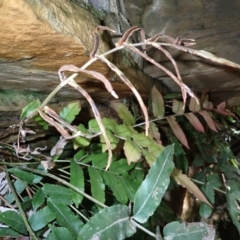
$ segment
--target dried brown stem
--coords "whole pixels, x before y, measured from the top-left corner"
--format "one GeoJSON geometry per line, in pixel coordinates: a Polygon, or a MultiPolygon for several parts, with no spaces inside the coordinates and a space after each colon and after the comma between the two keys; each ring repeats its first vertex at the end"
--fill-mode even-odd
{"type": "Polygon", "coordinates": [[[153,59],[151,58],[147,55],[139,50],[135,47],[131,45],[124,43],[124,46],[134,52],[138,54],[157,67],[163,71],[169,76],[180,86],[184,103],[185,105],[187,96],[188,93],[190,96],[195,98],[198,103],[198,100],[196,96],[194,94],[189,88],[187,85],[186,85],[179,79],[169,70],[162,65],[157,62],[153,59]]]}
{"type": "Polygon", "coordinates": [[[132,91],[135,95],[143,112],[145,118],[146,126],[146,135],[148,135],[149,125],[149,118],[147,109],[139,93],[122,71],[115,66],[115,65],[105,58],[106,57],[96,55],[96,57],[107,64],[111,70],[115,72],[120,78],[132,91]]]}

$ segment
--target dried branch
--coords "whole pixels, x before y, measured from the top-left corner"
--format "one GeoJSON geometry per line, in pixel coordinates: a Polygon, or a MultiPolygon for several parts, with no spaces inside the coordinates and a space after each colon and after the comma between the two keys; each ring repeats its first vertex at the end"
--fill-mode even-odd
{"type": "MultiPolygon", "coordinates": [[[[108,151],[108,160],[106,170],[109,168],[112,160],[112,153],[110,141],[107,136],[106,130],[102,122],[102,119],[97,107],[96,106],[93,100],[89,94],[82,88],[72,79],[72,80],[68,82],[69,85],[80,92],[86,99],[89,103],[91,107],[94,114],[95,118],[98,123],[100,129],[106,143],[106,144],[108,151]]],[[[59,76],[61,81],[65,81],[64,77],[63,79],[62,76],[62,71],[59,70],[59,76]]],[[[72,70],[67,69],[70,71],[72,70]]]]}
{"type": "Polygon", "coordinates": [[[194,97],[198,103],[198,100],[194,93],[190,90],[190,88],[186,85],[179,79],[169,70],[162,65],[157,62],[153,59],[151,58],[147,55],[139,50],[135,47],[129,44],[124,43],[124,46],[134,52],[138,54],[157,67],[163,71],[169,76],[180,86],[184,103],[184,104],[186,103],[187,95],[188,94],[192,97],[194,97]]]}
{"type": "Polygon", "coordinates": [[[110,28],[106,26],[103,26],[99,25],[94,31],[94,45],[93,49],[90,54],[90,58],[93,58],[97,52],[99,48],[100,41],[99,34],[98,35],[99,30],[105,30],[113,32],[117,32],[115,31],[110,28]]]}
{"type": "Polygon", "coordinates": [[[146,135],[148,135],[149,125],[149,118],[147,109],[139,93],[122,71],[119,69],[112,63],[104,57],[102,55],[98,56],[98,54],[96,57],[107,64],[111,70],[115,72],[120,78],[132,91],[135,95],[143,112],[145,118],[146,126],[146,135]]]}

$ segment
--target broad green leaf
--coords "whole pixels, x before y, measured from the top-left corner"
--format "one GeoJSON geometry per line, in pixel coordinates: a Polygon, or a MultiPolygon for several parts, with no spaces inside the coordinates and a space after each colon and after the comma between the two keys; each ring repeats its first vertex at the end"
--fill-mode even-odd
{"type": "Polygon", "coordinates": [[[240,214],[239,208],[240,192],[240,183],[233,180],[229,181],[225,184],[228,186],[228,190],[226,195],[227,199],[227,208],[234,224],[238,230],[239,234],[240,232],[240,224],[239,220],[240,214]]]}
{"type": "Polygon", "coordinates": [[[45,227],[47,224],[55,219],[55,215],[52,213],[48,207],[49,206],[45,206],[45,207],[41,209],[35,213],[30,216],[28,220],[31,227],[33,231],[37,231],[45,227]]]}
{"type": "Polygon", "coordinates": [[[126,105],[120,102],[118,102],[112,101],[110,105],[112,107],[115,109],[121,119],[122,119],[125,124],[129,125],[133,125],[135,124],[135,120],[133,115],[132,114],[126,106],[126,105]]]}
{"type": "Polygon", "coordinates": [[[209,225],[205,223],[199,222],[201,223],[187,223],[171,222],[165,226],[163,230],[164,240],[194,240],[192,239],[201,240],[205,239],[210,240],[214,240],[215,238],[215,230],[209,225]]]}
{"type": "Polygon", "coordinates": [[[60,117],[70,124],[72,123],[75,118],[79,113],[81,109],[80,101],[78,101],[70,103],[62,109],[59,115],[60,115],[60,117]]]}
{"type": "Polygon", "coordinates": [[[56,227],[52,225],[49,225],[49,227],[51,230],[52,231],[48,234],[47,239],[48,240],[74,240],[74,238],[72,234],[71,234],[69,230],[64,227],[56,227]]]}
{"type": "Polygon", "coordinates": [[[44,184],[44,186],[42,188],[43,191],[54,203],[59,204],[64,204],[68,205],[72,204],[72,190],[68,188],[59,185],[49,184],[44,184]]]}
{"type": "MultiPolygon", "coordinates": [[[[73,160],[71,160],[70,167],[70,183],[74,186],[80,190],[84,191],[84,176],[82,168],[73,160]]],[[[83,198],[83,196],[75,191],[74,190],[70,190],[72,191],[72,199],[76,206],[78,208],[83,198]]]]}
{"type": "Polygon", "coordinates": [[[81,161],[84,157],[86,154],[86,153],[85,149],[81,149],[75,154],[74,155],[74,160],[77,161],[81,161]]]}
{"type": "Polygon", "coordinates": [[[129,165],[133,162],[137,162],[140,159],[141,155],[141,150],[138,145],[134,143],[131,139],[127,137],[126,141],[125,141],[123,149],[129,165]]]}
{"type": "MultiPolygon", "coordinates": [[[[89,145],[90,144],[90,140],[86,138],[79,136],[80,137],[75,137],[73,140],[73,146],[75,150],[79,148],[80,147],[85,147],[89,145]]],[[[77,129],[83,133],[90,134],[84,126],[83,124],[79,124],[77,128],[77,129]]]]}
{"type": "MultiPolygon", "coordinates": [[[[119,138],[115,137],[113,133],[108,129],[106,129],[106,133],[108,138],[110,142],[111,148],[112,150],[115,149],[119,141],[119,138]]],[[[105,140],[102,134],[100,137],[100,141],[102,144],[102,152],[106,152],[104,151],[108,150],[108,148],[105,142],[105,140]]]]}
{"type": "Polygon", "coordinates": [[[188,142],[186,137],[182,129],[176,120],[174,116],[171,116],[167,117],[167,120],[173,132],[178,139],[183,145],[189,149],[188,142]]]}
{"type": "Polygon", "coordinates": [[[35,194],[33,195],[32,202],[33,208],[35,212],[39,206],[40,207],[43,203],[44,203],[46,195],[45,197],[45,195],[43,191],[41,191],[43,190],[39,188],[35,194]]]}
{"type": "MultiPolygon", "coordinates": [[[[201,188],[201,189],[211,203],[212,204],[216,203],[215,202],[215,192],[214,188],[218,188],[222,185],[219,179],[219,178],[218,174],[211,174],[207,176],[207,181],[201,188]]],[[[201,203],[199,212],[202,217],[206,219],[210,216],[212,212],[212,208],[208,205],[205,203],[201,203]]]]}
{"type": "Polygon", "coordinates": [[[146,160],[149,166],[152,166],[153,162],[157,159],[156,158],[155,156],[144,149],[142,149],[142,153],[146,160]]]}
{"type": "Polygon", "coordinates": [[[156,142],[152,139],[151,138],[151,137],[144,135],[146,134],[140,133],[134,133],[136,134],[132,134],[132,136],[134,143],[135,143],[140,146],[143,147],[147,147],[156,142]]]}
{"type": "Polygon", "coordinates": [[[34,178],[34,174],[30,172],[28,172],[18,168],[12,168],[8,169],[8,172],[12,173],[19,178],[26,182],[30,184],[31,183],[33,182],[34,178]]]}
{"type": "Polygon", "coordinates": [[[191,180],[187,175],[183,174],[182,175],[182,171],[176,168],[174,168],[174,169],[171,174],[171,175],[177,183],[188,189],[188,191],[192,193],[197,198],[201,201],[207,204],[212,207],[211,203],[210,203],[204,195],[199,189],[196,184],[192,181],[191,180]]]}
{"type": "Polygon", "coordinates": [[[135,197],[134,201],[133,214],[134,214],[133,218],[137,221],[141,223],[145,223],[148,219],[154,212],[160,203],[163,195],[168,187],[170,180],[170,175],[174,167],[173,161],[174,145],[172,145],[164,148],[164,149],[158,157],[157,159],[152,165],[149,172],[137,191],[135,197]]]}
{"type": "Polygon", "coordinates": [[[62,226],[66,227],[75,237],[78,235],[79,231],[83,225],[82,221],[75,215],[73,213],[66,205],[61,204],[57,204],[53,201],[50,198],[47,202],[47,205],[52,212],[56,216],[58,223],[62,226]]]}
{"type": "Polygon", "coordinates": [[[10,228],[0,228],[0,237],[2,237],[11,236],[12,240],[13,238],[16,239],[14,238],[18,239],[17,238],[20,234],[21,233],[17,232],[10,228]]]}
{"type": "Polygon", "coordinates": [[[133,168],[134,166],[134,164],[130,164],[130,165],[128,164],[127,159],[123,158],[124,159],[115,160],[117,161],[112,162],[110,166],[109,171],[112,172],[120,174],[126,172],[127,172],[133,168]]]}
{"type": "Polygon", "coordinates": [[[22,110],[22,112],[20,116],[21,119],[24,119],[31,115],[33,112],[37,111],[37,110],[40,106],[41,104],[39,100],[34,100],[34,101],[30,103],[25,107],[22,110]]]}
{"type": "Polygon", "coordinates": [[[118,201],[123,204],[126,204],[128,200],[128,198],[125,191],[122,186],[119,182],[118,178],[113,174],[109,172],[103,172],[103,177],[105,181],[106,185],[108,185],[112,191],[114,196],[115,196],[118,201]]]}
{"type": "MultiPolygon", "coordinates": [[[[107,118],[103,118],[102,121],[103,124],[105,128],[110,129],[112,131],[114,131],[115,126],[117,126],[118,125],[116,121],[112,119],[107,118]]],[[[96,120],[97,119],[93,119],[91,120],[90,120],[88,124],[89,128],[95,132],[100,132],[100,129],[96,120]]]]}
{"type": "Polygon", "coordinates": [[[79,233],[77,240],[85,240],[96,239],[101,240],[114,239],[121,240],[131,236],[136,232],[136,226],[131,222],[129,214],[129,210],[127,206],[119,205],[114,206],[103,209],[93,216],[82,228],[79,233]]]}
{"type": "Polygon", "coordinates": [[[91,189],[92,197],[103,203],[105,203],[105,185],[103,181],[102,175],[101,175],[100,171],[92,167],[88,167],[89,176],[90,176],[91,189]]]}
{"type": "Polygon", "coordinates": [[[161,94],[157,89],[155,86],[152,89],[151,94],[152,104],[153,116],[157,118],[160,117],[164,117],[165,115],[165,109],[164,102],[163,98],[161,94]]]}
{"type": "Polygon", "coordinates": [[[10,210],[9,211],[1,212],[0,215],[0,222],[2,222],[10,227],[14,230],[23,234],[27,234],[27,231],[24,223],[22,218],[17,212],[10,210]]]}
{"type": "Polygon", "coordinates": [[[117,125],[114,129],[115,134],[119,136],[124,138],[129,137],[133,136],[132,135],[132,134],[137,133],[134,129],[133,127],[125,125],[126,124],[120,124],[122,125],[117,125]]]}

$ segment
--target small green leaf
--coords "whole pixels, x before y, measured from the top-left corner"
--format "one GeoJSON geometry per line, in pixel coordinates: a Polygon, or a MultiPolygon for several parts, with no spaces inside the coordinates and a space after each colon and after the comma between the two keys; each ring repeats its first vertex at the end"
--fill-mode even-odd
{"type": "Polygon", "coordinates": [[[104,118],[102,120],[104,127],[111,130],[112,131],[114,131],[115,126],[117,126],[118,125],[116,121],[114,119],[104,118]]]}
{"type": "Polygon", "coordinates": [[[119,136],[124,138],[129,137],[133,136],[132,135],[132,134],[137,133],[134,129],[133,127],[125,125],[126,124],[120,124],[122,125],[117,125],[114,129],[114,133],[119,136]]]}
{"type": "Polygon", "coordinates": [[[49,184],[44,184],[44,186],[42,188],[43,192],[53,201],[57,204],[59,203],[69,205],[72,203],[72,190],[68,188],[59,185],[49,184]]]}
{"type": "MultiPolygon", "coordinates": [[[[22,179],[17,179],[14,183],[14,187],[17,193],[21,193],[27,186],[27,183],[26,182],[21,180],[22,179]]],[[[13,193],[9,193],[5,198],[7,202],[11,204],[12,203],[16,200],[15,199],[12,194],[13,193]]]]}
{"type": "Polygon", "coordinates": [[[16,176],[24,181],[25,181],[30,184],[33,182],[34,178],[34,174],[30,172],[28,172],[18,168],[12,168],[8,169],[8,172],[12,173],[16,176]]]}
{"type": "Polygon", "coordinates": [[[133,115],[132,114],[126,106],[126,105],[120,102],[116,102],[112,101],[110,105],[116,110],[119,116],[123,121],[125,124],[129,125],[133,125],[135,124],[135,120],[133,115]]]}
{"type": "MultiPolygon", "coordinates": [[[[113,133],[108,129],[106,129],[106,133],[109,140],[110,141],[111,149],[115,149],[119,141],[119,138],[115,137],[113,133]]],[[[100,141],[102,144],[102,152],[106,152],[104,151],[108,150],[108,148],[105,142],[105,140],[102,134],[100,137],[100,141]]]]}
{"type": "Polygon", "coordinates": [[[187,223],[171,222],[165,226],[163,230],[164,240],[194,240],[192,239],[200,240],[205,239],[214,240],[215,238],[215,230],[211,226],[207,224],[202,222],[198,223],[187,223]]]}
{"type": "Polygon", "coordinates": [[[17,212],[10,210],[9,211],[1,212],[0,215],[0,221],[7,225],[18,232],[19,232],[23,234],[27,234],[27,231],[25,225],[21,216],[20,216],[17,212]]]}
{"type": "Polygon", "coordinates": [[[184,103],[175,99],[173,99],[172,108],[172,110],[173,112],[181,115],[184,114],[185,110],[185,108],[184,103]]]}
{"type": "Polygon", "coordinates": [[[56,216],[58,223],[62,226],[66,227],[75,237],[78,235],[79,231],[83,225],[82,221],[80,221],[76,215],[74,215],[72,211],[65,205],[61,204],[57,204],[53,201],[50,198],[47,202],[47,205],[52,212],[56,216]]]}
{"type": "Polygon", "coordinates": [[[148,153],[145,152],[147,151],[143,151],[143,153],[145,156],[147,160],[149,165],[151,166],[152,164],[157,158],[162,151],[163,151],[164,147],[161,145],[157,143],[154,143],[149,146],[148,147],[148,153]]]}
{"type": "Polygon", "coordinates": [[[94,154],[90,156],[89,157],[91,158],[93,166],[101,169],[105,168],[107,164],[108,154],[109,153],[100,153],[98,154],[94,154]]]}
{"type": "Polygon", "coordinates": [[[77,161],[81,161],[86,154],[86,153],[85,149],[80,149],[74,156],[74,160],[77,161]]]}
{"type": "Polygon", "coordinates": [[[102,175],[101,175],[100,171],[92,167],[88,167],[89,176],[90,176],[91,189],[92,197],[103,203],[105,203],[105,185],[103,181],[102,175]]]}
{"type": "Polygon", "coordinates": [[[80,231],[77,239],[80,240],[98,239],[101,240],[112,239],[116,239],[121,240],[131,236],[136,232],[136,226],[131,222],[129,214],[129,210],[127,206],[119,205],[114,206],[103,209],[93,216],[83,227],[80,231]]]}
{"type": "Polygon", "coordinates": [[[147,147],[154,143],[155,143],[155,140],[154,142],[152,138],[151,140],[151,137],[144,135],[146,134],[140,133],[136,133],[132,135],[133,141],[138,145],[142,147],[147,147]]]}
{"type": "Polygon", "coordinates": [[[25,107],[22,110],[22,112],[20,116],[21,119],[24,119],[31,115],[33,112],[37,111],[37,110],[40,106],[41,104],[39,100],[34,100],[34,101],[30,103],[25,107]]]}
{"type": "MultiPolygon", "coordinates": [[[[213,204],[215,203],[215,192],[214,187],[217,188],[218,188],[222,185],[219,179],[219,178],[218,174],[211,174],[207,176],[207,180],[206,184],[204,184],[201,188],[201,189],[212,205],[213,204]]],[[[206,219],[210,216],[212,212],[212,208],[208,205],[207,204],[202,202],[200,206],[200,208],[199,212],[202,217],[206,219]]]]}
{"type": "Polygon", "coordinates": [[[148,174],[137,191],[135,196],[134,203],[133,214],[134,214],[133,218],[141,223],[145,223],[148,219],[154,212],[160,203],[163,195],[168,187],[170,180],[170,175],[174,167],[173,161],[174,145],[170,145],[165,148],[161,153],[157,159],[152,165],[150,169],[148,174]]]}
{"type": "Polygon", "coordinates": [[[28,220],[33,231],[37,231],[45,227],[47,224],[55,219],[55,215],[52,213],[48,207],[49,206],[45,206],[45,207],[41,209],[37,212],[31,215],[28,220]]]}
{"type": "Polygon", "coordinates": [[[72,123],[75,118],[79,113],[81,109],[80,101],[78,101],[70,103],[62,109],[60,113],[60,117],[70,124],[72,123]]]}
{"type": "MultiPolygon", "coordinates": [[[[89,145],[90,144],[90,140],[86,138],[79,136],[80,137],[75,137],[73,140],[73,145],[75,150],[80,147],[85,147],[89,145]]],[[[88,134],[90,134],[84,126],[83,124],[79,124],[77,128],[77,129],[83,133],[88,134]]]]}
{"type": "Polygon", "coordinates": [[[120,174],[126,172],[127,172],[133,168],[134,166],[134,164],[130,164],[130,165],[128,164],[127,159],[123,158],[125,159],[120,159],[115,161],[111,163],[109,171],[110,170],[112,172],[120,174]]]}
{"type": "Polygon", "coordinates": [[[156,140],[158,142],[156,143],[162,144],[160,137],[161,137],[159,131],[159,130],[155,123],[154,122],[150,122],[149,132],[149,136],[150,136],[156,140]]]}
{"type": "Polygon", "coordinates": [[[48,124],[41,116],[37,115],[33,118],[35,122],[36,122],[43,127],[44,130],[48,130],[49,126],[48,124]]]}
{"type": "MultiPolygon", "coordinates": [[[[84,191],[84,177],[82,168],[73,160],[72,159],[70,166],[70,183],[74,186],[82,191],[84,191]]],[[[83,198],[83,196],[75,191],[73,189],[72,191],[72,199],[76,206],[78,208],[83,198]]]]}
{"type": "Polygon", "coordinates": [[[100,129],[98,124],[96,120],[97,119],[93,119],[88,122],[89,129],[93,131],[94,132],[100,132],[100,129]]]}
{"type": "Polygon", "coordinates": [[[38,207],[39,207],[44,203],[46,195],[45,197],[45,195],[43,191],[42,192],[42,188],[41,190],[40,187],[34,195],[32,199],[32,203],[34,211],[36,211],[38,207]]]}
{"type": "Polygon", "coordinates": [[[107,172],[103,172],[103,177],[105,181],[106,185],[108,185],[112,191],[114,195],[119,202],[123,204],[126,204],[128,200],[128,198],[126,194],[125,190],[119,182],[118,178],[114,175],[111,173],[107,172]]]}
{"type": "Polygon", "coordinates": [[[127,158],[128,164],[131,164],[132,162],[136,162],[140,159],[141,155],[141,150],[138,145],[133,142],[130,138],[127,138],[124,144],[124,147],[123,147],[126,158],[127,158]]]}
{"type": "Polygon", "coordinates": [[[48,235],[46,240],[74,240],[73,234],[72,236],[70,232],[70,231],[64,227],[56,227],[52,225],[49,225],[49,227],[51,230],[51,231],[48,235]]]}
{"type": "Polygon", "coordinates": [[[152,89],[151,94],[152,104],[152,108],[154,117],[158,118],[159,117],[164,117],[165,115],[165,109],[164,102],[163,98],[161,94],[157,89],[155,86],[152,89]]]}

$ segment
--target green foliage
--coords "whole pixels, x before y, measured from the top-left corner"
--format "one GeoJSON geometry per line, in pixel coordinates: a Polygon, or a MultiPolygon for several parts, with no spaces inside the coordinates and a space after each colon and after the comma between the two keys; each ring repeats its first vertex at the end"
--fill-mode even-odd
{"type": "Polygon", "coordinates": [[[22,109],[22,113],[21,113],[20,117],[22,120],[28,117],[33,113],[39,108],[41,103],[40,102],[39,100],[36,100],[32,102],[27,105],[27,106],[22,109]]]}
{"type": "Polygon", "coordinates": [[[148,174],[137,191],[134,199],[133,218],[141,223],[145,223],[147,220],[154,212],[160,203],[163,195],[167,188],[170,181],[170,175],[174,167],[173,162],[173,158],[174,146],[167,146],[162,152],[157,159],[153,164],[148,174]]]}
{"type": "Polygon", "coordinates": [[[59,115],[60,115],[60,117],[70,124],[72,123],[75,118],[79,113],[81,109],[81,106],[79,101],[71,103],[69,103],[66,107],[65,106],[62,110],[59,115]]]}
{"type": "MultiPolygon", "coordinates": [[[[214,239],[214,230],[204,223],[180,223],[173,206],[165,202],[164,195],[168,196],[177,184],[181,184],[202,202],[198,214],[204,218],[210,218],[214,210],[211,205],[218,205],[215,191],[223,192],[224,187],[220,179],[221,174],[227,179],[226,186],[227,206],[233,222],[240,232],[239,220],[239,171],[237,161],[226,143],[221,139],[225,133],[215,121],[218,120],[226,125],[227,121],[234,122],[234,115],[226,110],[226,103],[221,103],[215,108],[204,93],[199,100],[191,90],[183,83],[175,62],[170,54],[166,54],[176,70],[176,77],[173,72],[173,80],[179,85],[182,92],[182,102],[179,94],[170,94],[163,96],[155,86],[151,90],[148,106],[123,72],[102,55],[94,58],[98,45],[98,31],[95,31],[95,46],[91,54],[91,61],[99,59],[106,63],[109,67],[132,91],[137,99],[137,103],[132,99],[124,101],[112,101],[109,106],[116,111],[118,117],[101,118],[101,114],[90,95],[74,81],[74,76],[64,79],[64,71],[87,74],[101,81],[112,96],[118,98],[109,80],[98,72],[85,69],[85,65],[80,68],[73,65],[64,65],[59,70],[61,83],[47,98],[42,104],[37,100],[32,102],[22,110],[17,144],[0,146],[12,151],[14,158],[24,162],[24,167],[19,164],[8,162],[4,170],[14,178],[8,181],[9,188],[13,184],[11,189],[2,194],[6,202],[16,207],[16,211],[10,211],[6,207],[0,214],[0,221],[6,228],[0,228],[0,236],[16,237],[29,234],[34,240],[48,233],[46,240],[71,239],[124,239],[128,237],[132,239],[147,239],[147,236],[140,236],[139,228],[156,239],[162,239],[158,227],[163,226],[163,239],[214,239]],[[61,88],[67,84],[79,92],[89,103],[95,118],[83,123],[80,118],[76,119],[82,109],[79,101],[67,104],[58,114],[46,105],[61,88]],[[48,154],[38,147],[34,149],[21,145],[27,134],[36,132],[25,129],[25,124],[31,119],[41,125],[48,136],[52,135],[51,128],[56,128],[58,141],[48,154]],[[70,148],[72,156],[64,157],[70,148]],[[219,113],[228,117],[221,121],[219,113]],[[192,179],[187,176],[190,171],[192,179]],[[187,101],[187,95],[192,97],[187,101]],[[78,126],[72,125],[73,121],[78,126]],[[44,169],[40,168],[39,162],[44,169]]],[[[130,44],[124,46],[120,40],[116,45],[126,47],[140,55],[160,69],[165,70],[145,54],[130,44]]],[[[191,49],[191,53],[213,61],[217,58],[208,53],[191,49]]],[[[143,41],[144,47],[151,43],[157,49],[162,51],[161,44],[156,41],[143,41]]],[[[124,38],[128,39],[132,33],[141,29],[132,27],[124,38]]],[[[188,51],[182,40],[182,46],[171,44],[179,50],[188,51]]],[[[227,129],[230,137],[239,131],[227,129]]],[[[97,30],[110,30],[105,27],[99,26],[97,30]]],[[[4,176],[1,180],[4,189],[4,176]]]]}

